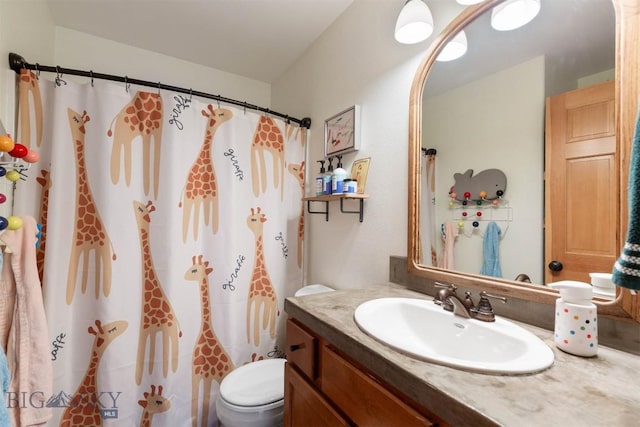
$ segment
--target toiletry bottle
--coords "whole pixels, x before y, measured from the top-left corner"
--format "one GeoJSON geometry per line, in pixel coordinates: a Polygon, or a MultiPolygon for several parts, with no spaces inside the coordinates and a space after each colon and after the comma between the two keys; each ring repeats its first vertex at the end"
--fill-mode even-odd
{"type": "Polygon", "coordinates": [[[343,194],[344,192],[343,183],[344,185],[344,180],[347,176],[346,170],[342,168],[342,162],[341,164],[342,155],[337,155],[338,162],[337,167],[333,172],[332,177],[332,194],[343,194]]]}
{"type": "Polygon", "coordinates": [[[327,159],[328,163],[328,167],[327,172],[325,179],[324,194],[328,195],[332,194],[332,179],[333,171],[334,169],[332,164],[333,160],[333,157],[328,157],[327,159]]]}
{"type": "Polygon", "coordinates": [[[325,160],[319,160],[321,161],[316,161],[321,164],[320,171],[319,175],[316,177],[315,184],[315,192],[316,196],[319,196],[324,194],[325,185],[325,181],[326,171],[324,166],[325,162],[325,160]]]}
{"type": "Polygon", "coordinates": [[[596,356],[598,344],[597,325],[597,307],[592,301],[592,289],[590,285],[582,282],[567,280],[551,283],[549,287],[559,290],[561,297],[556,300],[555,311],[555,321],[554,340],[557,347],[565,352],[580,356],[596,356]]]}

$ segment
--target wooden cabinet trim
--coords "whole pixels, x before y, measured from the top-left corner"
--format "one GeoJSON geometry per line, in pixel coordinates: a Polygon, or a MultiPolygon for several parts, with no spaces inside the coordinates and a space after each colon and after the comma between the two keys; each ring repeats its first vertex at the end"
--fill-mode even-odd
{"type": "Polygon", "coordinates": [[[320,362],[322,367],[320,371],[320,385],[323,392],[330,400],[340,402],[341,407],[357,425],[362,426],[390,425],[415,426],[433,426],[434,415],[424,408],[409,399],[397,390],[373,374],[361,364],[345,355],[333,346],[329,344],[320,345],[320,362]]]}
{"type": "Polygon", "coordinates": [[[284,411],[283,423],[284,427],[293,427],[308,426],[321,427],[348,426],[352,425],[349,420],[345,417],[310,383],[305,379],[302,373],[292,364],[287,362],[285,365],[285,388],[284,411]]]}

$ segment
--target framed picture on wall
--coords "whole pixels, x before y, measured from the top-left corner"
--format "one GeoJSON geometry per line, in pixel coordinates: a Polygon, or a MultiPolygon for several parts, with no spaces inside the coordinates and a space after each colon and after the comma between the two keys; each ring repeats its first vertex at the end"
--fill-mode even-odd
{"type": "Polygon", "coordinates": [[[325,147],[325,155],[326,157],[358,150],[360,148],[359,122],[359,105],[354,105],[339,113],[325,120],[324,125],[325,147]]]}
{"type": "Polygon", "coordinates": [[[357,180],[357,194],[364,194],[365,190],[365,186],[369,168],[371,157],[355,160],[352,165],[351,172],[351,178],[357,180]]]}

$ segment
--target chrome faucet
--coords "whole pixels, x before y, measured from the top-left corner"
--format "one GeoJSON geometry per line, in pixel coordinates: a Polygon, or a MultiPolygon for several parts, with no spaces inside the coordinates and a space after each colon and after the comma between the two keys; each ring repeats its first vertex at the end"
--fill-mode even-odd
{"type": "Polygon", "coordinates": [[[474,304],[469,291],[465,292],[465,296],[463,300],[456,294],[457,286],[453,284],[443,284],[435,281],[435,286],[442,288],[437,294],[433,302],[442,306],[445,310],[454,312],[452,314],[465,318],[471,318],[483,321],[490,322],[495,321],[495,314],[488,298],[496,299],[504,302],[508,300],[504,297],[492,295],[484,291],[479,292],[480,298],[477,308],[474,304]]]}

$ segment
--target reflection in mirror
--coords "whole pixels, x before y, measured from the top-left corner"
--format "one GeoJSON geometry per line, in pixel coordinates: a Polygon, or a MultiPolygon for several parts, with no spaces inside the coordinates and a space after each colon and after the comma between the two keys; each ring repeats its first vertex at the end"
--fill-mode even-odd
{"type": "MultiPolygon", "coordinates": [[[[546,274],[554,281],[568,279],[590,282],[589,270],[573,276],[550,276],[545,258],[545,243],[550,249],[552,240],[567,238],[564,233],[545,237],[545,100],[549,97],[615,79],[615,13],[611,0],[543,0],[539,15],[525,26],[507,33],[490,28],[491,8],[465,27],[469,47],[465,55],[453,61],[434,63],[425,84],[422,105],[422,147],[432,155],[424,155],[421,173],[420,230],[423,264],[462,272],[542,284],[549,281],[546,274]],[[507,185],[503,195],[496,200],[488,196],[482,201],[479,194],[471,194],[466,206],[450,194],[456,180],[453,175],[472,170],[474,177],[488,169],[498,169],[506,175],[507,185]]],[[[594,219],[592,210],[582,210],[579,215],[586,219],[570,218],[577,224],[587,224],[594,219]]],[[[606,218],[615,243],[616,215],[606,218]]],[[[590,196],[589,204],[598,205],[600,196],[595,193],[590,196]]],[[[610,272],[612,268],[612,264],[595,271],[610,272]]],[[[484,190],[491,192],[492,182],[484,190]]]]}
{"type": "MultiPolygon", "coordinates": [[[[429,129],[423,127],[423,96],[426,84],[432,86],[431,75],[432,68],[447,63],[436,63],[436,58],[446,44],[457,33],[504,0],[485,0],[479,4],[465,8],[434,40],[416,72],[411,86],[409,112],[408,235],[407,268],[411,276],[427,279],[426,286],[430,286],[434,281],[455,283],[470,290],[484,290],[528,302],[552,305],[558,297],[558,292],[545,286],[531,284],[505,277],[501,278],[436,267],[432,265],[428,245],[425,249],[420,243],[426,228],[421,226],[422,216],[425,210],[422,206],[421,190],[424,174],[420,172],[421,149],[423,145],[423,132],[428,135],[429,129]]],[[[629,207],[626,183],[629,179],[630,154],[639,103],[640,53],[636,44],[640,37],[640,0],[612,0],[615,12],[615,86],[614,115],[615,135],[613,139],[615,148],[614,175],[617,187],[614,211],[616,232],[615,239],[619,251],[627,233],[629,207]]],[[[631,319],[640,322],[640,298],[618,286],[614,302],[598,296],[594,300],[598,305],[598,314],[623,319],[631,319]]],[[[588,217],[575,215],[568,221],[573,230],[581,230],[580,236],[591,236],[593,229],[589,224],[576,224],[572,222],[574,218],[582,221],[588,217]]],[[[545,179],[545,198],[556,194],[556,188],[563,186],[552,179],[545,179]]],[[[597,25],[591,25],[588,29],[571,37],[589,40],[597,25]]],[[[559,26],[569,25],[581,11],[574,8],[559,26]]],[[[512,178],[506,177],[510,180],[505,197],[512,203],[515,192],[512,178]]],[[[556,4],[576,4],[575,0],[559,1],[543,0],[542,7],[549,2],[556,4]]],[[[511,125],[508,121],[501,121],[495,125],[497,133],[511,125]]],[[[507,236],[512,234],[513,222],[521,215],[521,211],[514,209],[513,218],[507,236]]],[[[545,60],[545,76],[548,69],[555,67],[554,61],[545,60]]],[[[480,108],[489,109],[497,107],[488,102],[480,108]]],[[[458,117],[459,126],[465,126],[465,117],[458,117]]],[[[469,37],[469,50],[475,49],[474,41],[469,37]]],[[[463,70],[464,75],[476,69],[469,67],[463,70]]],[[[445,80],[451,80],[458,77],[451,73],[445,80]]],[[[547,92],[550,86],[545,81],[545,94],[557,92],[547,92]]],[[[591,0],[579,1],[581,6],[589,4],[591,0]]],[[[509,54],[502,50],[501,56],[515,55],[519,52],[509,54]]],[[[551,241],[559,241],[555,238],[545,240],[545,247],[551,241]]],[[[592,196],[588,193],[586,197],[579,195],[579,199],[587,199],[592,196]]],[[[453,2],[434,2],[440,6],[453,2]]],[[[584,124],[589,124],[589,120],[576,120],[584,124]]],[[[545,31],[535,37],[545,38],[545,31]]],[[[545,224],[546,231],[553,231],[549,225],[545,224]]],[[[530,250],[525,256],[530,257],[534,250],[530,250]]],[[[523,28],[533,25],[537,18],[523,28]]],[[[456,109],[449,112],[455,116],[456,109]]],[[[435,233],[440,231],[434,225],[435,233]]],[[[521,64],[523,60],[511,65],[521,64]]],[[[549,208],[540,206],[540,210],[549,208]]],[[[545,171],[552,169],[546,166],[545,171]]]]}

